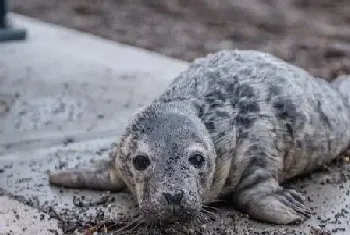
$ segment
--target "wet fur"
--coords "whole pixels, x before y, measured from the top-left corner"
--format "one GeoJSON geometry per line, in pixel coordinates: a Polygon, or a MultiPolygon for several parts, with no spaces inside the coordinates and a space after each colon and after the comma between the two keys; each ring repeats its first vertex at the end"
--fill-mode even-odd
{"type": "MultiPolygon", "coordinates": [[[[268,54],[256,51],[223,51],[196,60],[172,82],[166,91],[151,104],[135,116],[125,132],[115,156],[116,170],[114,188],[121,188],[125,185],[120,182],[118,175],[125,183],[137,200],[140,188],[135,185],[134,172],[120,156],[125,156],[130,152],[135,151],[136,146],[131,144],[140,133],[140,128],[157,128],[169,134],[176,129],[162,130],[162,124],[156,127],[152,126],[155,122],[152,118],[166,117],[162,120],[173,120],[176,127],[189,122],[188,128],[203,138],[203,144],[212,145],[216,153],[209,154],[214,160],[214,169],[208,168],[206,172],[209,180],[203,183],[204,191],[200,193],[203,201],[212,201],[222,196],[230,196],[237,207],[259,220],[280,224],[301,222],[307,217],[309,212],[302,195],[292,190],[283,189],[279,184],[296,176],[313,170],[331,161],[347,148],[350,142],[350,115],[349,102],[350,78],[342,77],[331,84],[322,79],[313,77],[305,71],[268,54]]],[[[67,185],[67,182],[51,180],[52,185],[67,185]]],[[[181,146],[181,135],[173,135],[177,140],[181,146]]],[[[152,141],[162,141],[159,136],[152,141]]],[[[142,148],[150,148],[147,143],[142,148]]],[[[139,185],[146,186],[142,180],[139,185]]],[[[165,167],[159,170],[168,171],[165,167]]],[[[182,174],[175,171],[171,174],[182,174]]]]}

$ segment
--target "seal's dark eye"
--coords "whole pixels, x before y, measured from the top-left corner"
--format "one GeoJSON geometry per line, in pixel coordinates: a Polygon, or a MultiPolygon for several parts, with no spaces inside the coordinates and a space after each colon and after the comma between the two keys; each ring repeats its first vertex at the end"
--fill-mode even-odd
{"type": "Polygon", "coordinates": [[[151,163],[149,158],[147,157],[149,156],[143,155],[137,155],[133,160],[133,164],[136,170],[142,171],[146,169],[150,164],[151,163]]]}
{"type": "Polygon", "coordinates": [[[204,162],[204,157],[200,154],[197,153],[192,155],[189,158],[190,165],[191,163],[194,167],[198,168],[201,168],[203,166],[204,162]]]}

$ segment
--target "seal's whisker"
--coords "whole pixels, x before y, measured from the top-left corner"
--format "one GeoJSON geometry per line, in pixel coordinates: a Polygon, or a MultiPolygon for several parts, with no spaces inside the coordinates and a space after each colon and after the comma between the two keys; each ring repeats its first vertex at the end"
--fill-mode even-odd
{"type": "Polygon", "coordinates": [[[214,210],[217,212],[221,212],[222,210],[216,207],[205,205],[201,205],[205,208],[206,208],[214,210]]]}
{"type": "Polygon", "coordinates": [[[202,207],[202,211],[201,209],[202,213],[203,213],[209,216],[210,217],[215,218],[218,216],[213,212],[209,211],[203,208],[202,207]]]}
{"type": "Polygon", "coordinates": [[[218,200],[204,201],[203,200],[203,204],[209,204],[221,202],[225,202],[225,200],[221,200],[217,199],[218,200]]]}
{"type": "Polygon", "coordinates": [[[153,233],[153,230],[154,222],[148,222],[147,229],[149,231],[152,233],[153,233]]]}
{"type": "Polygon", "coordinates": [[[148,221],[144,221],[144,225],[145,229],[149,229],[149,227],[151,223],[148,221]]]}
{"type": "Polygon", "coordinates": [[[134,231],[142,224],[144,224],[144,220],[143,220],[136,222],[136,223],[133,227],[128,230],[128,232],[130,232],[134,231]]]}
{"type": "Polygon", "coordinates": [[[209,221],[209,219],[203,214],[202,213],[201,218],[202,223],[208,223],[209,221]]]}
{"type": "Polygon", "coordinates": [[[195,219],[195,222],[199,224],[202,224],[203,222],[201,218],[199,217],[201,216],[197,216],[195,219]]]}
{"type": "Polygon", "coordinates": [[[203,212],[201,212],[198,217],[198,219],[200,222],[201,223],[207,223],[210,221],[208,219],[203,212]]]}
{"type": "Polygon", "coordinates": [[[143,216],[138,216],[138,217],[134,219],[130,222],[128,223],[124,226],[118,229],[117,232],[128,231],[129,231],[128,228],[134,225],[136,224],[134,223],[137,223],[144,218],[141,217],[143,216]]]}
{"type": "MultiPolygon", "coordinates": [[[[126,222],[128,223],[124,226],[124,227],[131,224],[134,221],[140,218],[141,216],[142,215],[138,212],[136,212],[132,214],[127,216],[127,220],[126,222]],[[127,221],[129,221],[131,222],[127,222],[127,221]]],[[[116,228],[118,223],[119,223],[118,220],[112,220],[110,225],[106,226],[107,230],[113,230],[113,228],[116,228]]]]}
{"type": "Polygon", "coordinates": [[[105,226],[107,225],[104,225],[104,226],[107,230],[111,230],[116,227],[117,221],[112,221],[112,224],[110,225],[105,226]]]}
{"type": "Polygon", "coordinates": [[[158,224],[154,221],[152,223],[151,221],[149,228],[149,232],[150,230],[152,234],[153,233],[157,225],[158,224]]]}
{"type": "Polygon", "coordinates": [[[152,224],[153,223],[149,221],[145,221],[145,228],[147,231],[151,231],[150,230],[152,224]]]}

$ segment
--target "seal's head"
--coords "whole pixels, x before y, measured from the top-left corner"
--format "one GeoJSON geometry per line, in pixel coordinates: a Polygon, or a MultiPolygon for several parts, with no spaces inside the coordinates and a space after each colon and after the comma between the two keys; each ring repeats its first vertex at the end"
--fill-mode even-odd
{"type": "Polygon", "coordinates": [[[172,104],[153,105],[137,115],[129,126],[121,139],[116,158],[116,165],[129,189],[135,196],[141,211],[148,219],[161,220],[179,220],[194,217],[199,213],[205,200],[213,180],[216,157],[212,141],[204,125],[191,109],[172,104]]]}

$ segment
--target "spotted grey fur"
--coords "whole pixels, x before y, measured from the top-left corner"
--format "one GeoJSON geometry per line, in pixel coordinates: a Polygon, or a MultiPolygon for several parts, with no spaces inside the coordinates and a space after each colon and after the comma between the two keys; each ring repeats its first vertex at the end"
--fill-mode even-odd
{"type": "Polygon", "coordinates": [[[350,78],[342,77],[331,83],[319,78],[315,78],[302,69],[287,63],[269,54],[256,51],[235,50],[218,52],[196,60],[172,82],[166,91],[136,115],[127,127],[120,141],[108,171],[70,171],[54,173],[50,177],[51,184],[79,188],[91,188],[120,190],[126,186],[135,197],[143,214],[154,219],[191,218],[200,212],[202,205],[222,197],[228,198],[240,209],[258,220],[280,224],[285,224],[301,222],[309,216],[309,210],[301,194],[293,190],[282,188],[282,183],[296,176],[313,170],[331,161],[350,146],[350,94],[350,78]],[[136,154],[146,154],[150,160],[150,166],[145,170],[139,171],[131,164],[136,154]],[[199,170],[188,163],[189,156],[194,152],[199,152],[204,155],[205,163],[199,170]],[[178,195],[181,190],[181,198],[175,203],[169,201],[163,195],[178,195]]]}

